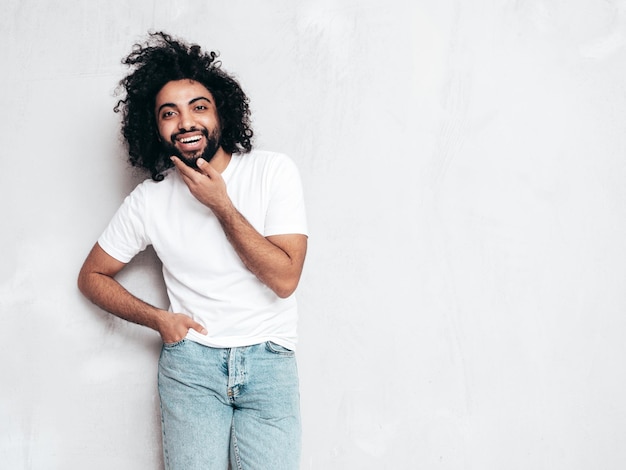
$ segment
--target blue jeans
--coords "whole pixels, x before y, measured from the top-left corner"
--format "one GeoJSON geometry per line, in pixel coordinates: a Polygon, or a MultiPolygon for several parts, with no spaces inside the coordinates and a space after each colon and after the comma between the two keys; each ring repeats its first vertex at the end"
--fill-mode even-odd
{"type": "Polygon", "coordinates": [[[297,367],[294,352],[270,342],[250,346],[224,349],[212,348],[185,339],[177,343],[164,345],[160,356],[158,379],[161,407],[164,457],[166,470],[228,470],[229,464],[233,470],[295,470],[299,469],[301,432],[297,367]]]}

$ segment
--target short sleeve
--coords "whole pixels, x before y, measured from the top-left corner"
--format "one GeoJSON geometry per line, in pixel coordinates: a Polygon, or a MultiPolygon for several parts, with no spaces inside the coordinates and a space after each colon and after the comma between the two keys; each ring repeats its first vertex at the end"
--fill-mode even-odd
{"type": "Polygon", "coordinates": [[[145,194],[140,184],[130,195],[126,197],[122,204],[113,217],[98,240],[98,243],[102,248],[106,252],[120,262],[127,263],[137,254],[145,249],[151,243],[146,233],[145,208],[145,194]]]}
{"type": "Polygon", "coordinates": [[[308,235],[308,230],[303,190],[300,175],[294,162],[285,155],[281,155],[274,161],[270,198],[265,220],[264,235],[301,234],[308,235]]]}

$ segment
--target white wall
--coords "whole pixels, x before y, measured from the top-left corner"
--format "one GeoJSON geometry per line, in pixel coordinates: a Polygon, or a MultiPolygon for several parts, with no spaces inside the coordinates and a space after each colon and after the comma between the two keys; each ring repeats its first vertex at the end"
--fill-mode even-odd
{"type": "MultiPolygon", "coordinates": [[[[626,159],[626,2],[581,0],[278,0],[262,2],[189,0],[124,0],[64,1],[4,0],[0,19],[1,151],[0,326],[3,347],[0,362],[0,467],[10,469],[162,469],[155,373],[159,346],[157,334],[106,315],[81,298],[74,283],[84,257],[125,195],[140,179],[126,168],[112,92],[125,71],[119,61],[149,29],[162,29],[220,51],[225,68],[237,75],[252,99],[258,146],[288,153],[297,161],[304,179],[311,229],[310,250],[299,294],[301,309],[299,358],[304,426],[303,469],[569,469],[623,469],[626,465],[626,289],[626,159]]],[[[154,254],[148,252],[130,265],[122,278],[131,290],[153,302],[165,304],[154,254]]]]}

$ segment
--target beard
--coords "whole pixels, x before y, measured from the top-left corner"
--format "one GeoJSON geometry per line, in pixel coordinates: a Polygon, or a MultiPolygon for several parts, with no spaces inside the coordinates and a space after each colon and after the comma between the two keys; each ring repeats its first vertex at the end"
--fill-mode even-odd
{"type": "MultiPolygon", "coordinates": [[[[165,158],[169,158],[171,156],[176,156],[188,166],[194,169],[198,170],[197,161],[200,157],[201,158],[208,162],[213,158],[220,147],[221,133],[217,130],[210,132],[206,129],[201,129],[201,132],[204,136],[206,140],[206,146],[202,151],[192,155],[184,155],[176,146],[169,142],[162,141],[162,154],[165,158]]],[[[173,134],[170,141],[174,142],[179,134],[173,134]]]]}

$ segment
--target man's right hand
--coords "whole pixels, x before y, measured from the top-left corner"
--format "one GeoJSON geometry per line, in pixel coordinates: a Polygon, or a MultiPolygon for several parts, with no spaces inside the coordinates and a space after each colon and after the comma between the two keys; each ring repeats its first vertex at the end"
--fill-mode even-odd
{"type": "Polygon", "coordinates": [[[139,299],[126,290],[114,277],[126,264],[111,256],[96,243],[89,254],[82,267],[78,279],[78,286],[82,293],[95,304],[109,312],[128,321],[157,330],[165,343],[175,343],[186,337],[189,329],[193,329],[202,334],[208,334],[205,328],[187,315],[174,313],[155,307],[139,299]]]}
{"type": "Polygon", "coordinates": [[[200,333],[205,335],[209,332],[200,324],[187,315],[178,313],[170,313],[168,312],[159,323],[158,331],[161,336],[163,343],[175,343],[182,340],[187,336],[189,329],[193,329],[200,333]]]}

